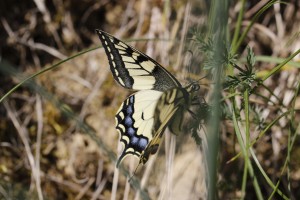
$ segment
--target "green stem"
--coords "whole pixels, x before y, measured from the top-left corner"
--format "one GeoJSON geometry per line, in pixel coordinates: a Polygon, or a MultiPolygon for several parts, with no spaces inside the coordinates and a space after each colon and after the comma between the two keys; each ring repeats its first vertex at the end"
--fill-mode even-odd
{"type": "Polygon", "coordinates": [[[263,83],[263,81],[264,81],[274,74],[278,71],[291,60],[297,55],[300,53],[300,49],[299,49],[281,63],[274,68],[266,75],[261,79],[263,83]]]}
{"type": "Polygon", "coordinates": [[[240,31],[242,25],[242,21],[245,7],[245,4],[246,0],[241,0],[242,4],[241,2],[241,6],[239,14],[235,28],[234,37],[233,35],[232,43],[232,47],[235,47],[237,42],[240,31]]]}
{"type": "Polygon", "coordinates": [[[269,2],[258,11],[253,18],[250,23],[242,34],[238,41],[237,41],[235,46],[233,46],[232,51],[233,56],[237,51],[240,46],[250,30],[259,17],[269,8],[273,5],[278,2],[281,2],[277,0],[273,0],[269,2]]]}
{"type": "MultiPolygon", "coordinates": [[[[249,121],[249,92],[247,88],[244,92],[244,96],[245,114],[245,125],[246,137],[245,146],[248,147],[250,142],[250,138],[249,127],[250,126],[249,121]]],[[[242,189],[242,194],[245,194],[245,191],[247,180],[248,165],[245,163],[243,176],[242,189]]],[[[248,150],[245,151],[246,155],[245,159],[249,160],[249,155],[248,150]]],[[[244,197],[244,195],[242,195],[242,200],[244,197]]]]}

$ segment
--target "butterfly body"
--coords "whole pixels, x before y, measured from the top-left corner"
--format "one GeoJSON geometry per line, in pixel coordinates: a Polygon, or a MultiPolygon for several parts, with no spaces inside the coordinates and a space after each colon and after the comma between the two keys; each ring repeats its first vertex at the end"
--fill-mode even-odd
{"type": "Polygon", "coordinates": [[[139,91],[129,96],[122,104],[116,114],[116,128],[120,135],[120,140],[124,145],[124,149],[118,160],[117,165],[128,155],[134,155],[140,158],[140,163],[145,164],[151,154],[156,154],[165,129],[169,126],[171,131],[176,135],[180,132],[183,113],[191,104],[199,88],[198,83],[192,83],[186,87],[182,87],[178,80],[164,68],[154,60],[138,50],[130,46],[109,34],[100,30],[96,30],[107,55],[112,73],[115,80],[123,87],[139,91]]]}

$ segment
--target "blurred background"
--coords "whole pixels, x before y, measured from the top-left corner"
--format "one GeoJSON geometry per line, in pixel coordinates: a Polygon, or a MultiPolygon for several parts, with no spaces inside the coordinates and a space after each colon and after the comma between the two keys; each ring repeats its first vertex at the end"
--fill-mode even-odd
{"type": "MultiPolygon", "coordinates": [[[[139,160],[128,156],[119,172],[115,167],[116,159],[122,149],[115,126],[114,116],[120,105],[132,91],[124,89],[113,80],[103,48],[93,49],[101,45],[94,29],[100,29],[112,34],[145,53],[160,63],[185,86],[189,79],[198,79],[205,76],[204,55],[195,41],[200,40],[194,33],[204,34],[208,32],[209,22],[210,1],[193,0],[189,1],[180,0],[176,1],[147,0],[113,1],[32,0],[34,1],[0,1],[0,60],[0,93],[1,97],[26,77],[66,59],[71,58],[48,71],[23,84],[0,104],[0,199],[207,199],[207,173],[206,160],[203,150],[207,145],[205,124],[198,125],[197,134],[203,141],[200,147],[191,136],[187,126],[185,132],[177,137],[166,131],[165,137],[157,154],[151,157],[146,166],[141,167],[137,172],[133,186],[129,183],[126,176],[131,175],[139,160]],[[83,50],[90,50],[89,52],[79,55],[83,50]]],[[[240,59],[247,54],[247,46],[251,46],[257,58],[256,70],[259,77],[265,74],[293,53],[300,48],[299,30],[300,22],[299,1],[295,0],[285,4],[274,4],[260,16],[246,36],[237,52],[240,59]]],[[[279,178],[281,191],[291,199],[299,197],[300,161],[299,156],[299,139],[295,139],[293,149],[288,151],[289,119],[282,118],[254,145],[257,157],[274,184],[279,178]],[[280,173],[285,163],[287,151],[290,155],[289,170],[280,173]]],[[[261,95],[272,99],[272,103],[262,98],[252,99],[253,108],[261,121],[253,121],[253,134],[250,138],[255,139],[266,125],[279,115],[278,107],[288,109],[292,102],[299,78],[299,56],[296,56],[293,65],[287,65],[278,73],[264,83],[274,94],[261,90],[261,95]]],[[[218,191],[217,195],[222,199],[234,199],[243,197],[240,186],[244,167],[242,158],[227,162],[241,151],[238,145],[231,119],[224,115],[221,120],[219,139],[218,173],[216,184],[218,191]]],[[[242,26],[240,32],[244,31],[256,14],[268,1],[245,1],[245,11],[242,15],[242,26]]],[[[228,35],[232,37],[243,1],[231,1],[228,5],[228,35]]],[[[200,96],[205,100],[210,93],[211,81],[203,79],[201,87],[200,96]]],[[[266,198],[273,190],[262,177],[259,181],[266,198]]],[[[246,199],[256,198],[253,187],[250,183],[246,185],[246,199]]],[[[299,98],[296,98],[295,109],[296,115],[300,105],[299,98]]],[[[298,114],[293,121],[297,124],[298,114]]]]}

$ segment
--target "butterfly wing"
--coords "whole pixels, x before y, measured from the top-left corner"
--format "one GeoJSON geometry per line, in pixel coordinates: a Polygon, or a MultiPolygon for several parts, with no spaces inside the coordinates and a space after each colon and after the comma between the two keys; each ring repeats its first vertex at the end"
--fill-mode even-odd
{"type": "Polygon", "coordinates": [[[155,108],[155,113],[152,133],[153,137],[152,139],[140,156],[140,163],[145,164],[148,160],[149,156],[156,153],[158,149],[161,139],[166,128],[171,122],[172,124],[174,119],[178,119],[177,115],[181,114],[187,102],[188,94],[185,89],[181,88],[173,88],[164,92],[159,99],[155,108]]]}
{"type": "Polygon", "coordinates": [[[130,96],[124,101],[116,115],[116,127],[120,135],[120,140],[124,145],[124,149],[117,163],[117,167],[123,159],[128,155],[134,155],[140,158],[140,163],[145,164],[151,154],[155,154],[157,152],[161,139],[166,128],[179,111],[183,109],[186,101],[185,95],[186,91],[182,88],[175,88],[162,92],[151,90],[146,90],[140,91],[130,96]]]}
{"type": "Polygon", "coordinates": [[[116,128],[120,135],[120,142],[124,144],[124,149],[117,163],[117,167],[121,161],[128,155],[134,155],[140,157],[141,154],[145,149],[153,137],[154,117],[156,105],[158,100],[161,96],[162,92],[157,91],[153,90],[144,90],[136,93],[130,96],[123,102],[118,111],[116,115],[116,128]]]}
{"type": "Polygon", "coordinates": [[[138,90],[153,90],[164,91],[174,87],[181,87],[181,85],[173,75],[171,74],[153,59],[136,49],[128,45],[116,38],[109,34],[105,32],[100,30],[95,30],[101,41],[107,55],[112,73],[115,80],[122,86],[126,88],[138,90]]]}

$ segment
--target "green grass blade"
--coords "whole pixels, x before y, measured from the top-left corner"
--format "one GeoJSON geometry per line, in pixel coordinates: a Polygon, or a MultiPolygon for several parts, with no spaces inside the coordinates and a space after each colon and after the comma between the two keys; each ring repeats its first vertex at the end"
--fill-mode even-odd
{"type": "Polygon", "coordinates": [[[300,49],[298,49],[298,50],[286,59],[285,58],[284,62],[281,63],[274,68],[266,75],[262,78],[262,81],[264,81],[269,78],[269,77],[273,75],[278,71],[291,60],[297,55],[300,53],[300,49]]]}
{"type": "Polygon", "coordinates": [[[238,49],[241,45],[243,41],[246,37],[248,33],[254,24],[261,15],[268,9],[276,3],[277,3],[281,2],[277,0],[273,0],[269,2],[258,11],[253,18],[250,23],[242,34],[238,41],[237,41],[236,45],[232,47],[232,54],[234,54],[236,53],[238,49]]]}
{"type": "MultiPolygon", "coordinates": [[[[101,47],[96,47],[78,53],[59,62],[47,68],[45,68],[29,76],[23,80],[6,93],[5,95],[1,97],[0,102],[0,103],[11,94],[16,90],[22,85],[30,80],[31,80],[39,75],[51,70],[52,70],[64,63],[86,53],[97,49],[101,47]]],[[[2,68],[6,68],[7,66],[11,66],[9,63],[3,60],[0,63],[0,67],[2,68]]]]}

